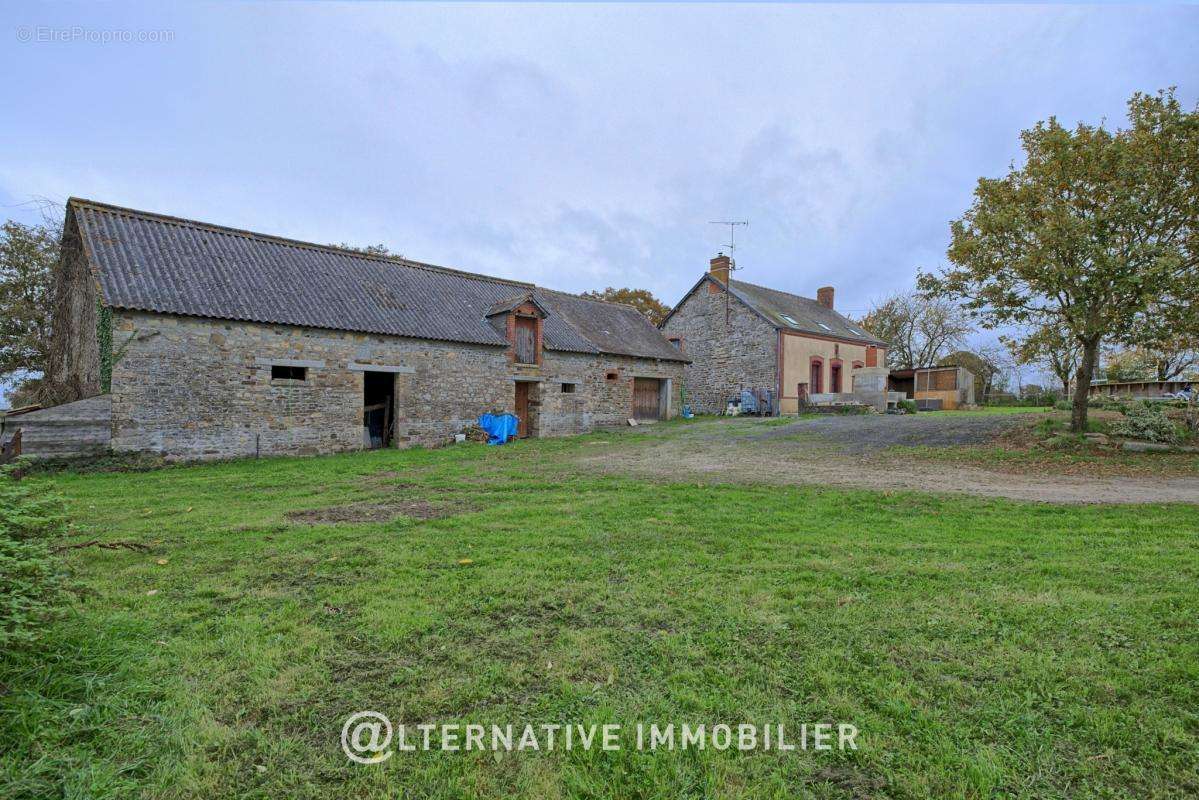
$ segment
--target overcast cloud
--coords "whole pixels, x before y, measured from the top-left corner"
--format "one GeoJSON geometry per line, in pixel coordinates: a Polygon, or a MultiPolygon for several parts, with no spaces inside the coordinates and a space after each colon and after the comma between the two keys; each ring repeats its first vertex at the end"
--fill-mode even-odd
{"type": "Polygon", "coordinates": [[[78,196],[320,242],[382,243],[412,258],[578,291],[610,285],[645,287],[672,304],[697,278],[728,233],[708,220],[747,217],[737,254],[743,279],[805,294],[833,283],[840,309],[860,311],[889,291],[910,286],[916,268],[942,264],[950,221],[967,208],[975,179],[1002,173],[1018,154],[1018,131],[1054,113],[1066,122],[1120,120],[1129,94],[1177,85],[1184,102],[1195,103],[1199,70],[1199,9],[1193,7],[660,5],[222,5],[182,6],[5,4],[0,59],[6,79],[0,126],[0,203],[11,217],[32,221],[31,196],[78,196]],[[166,42],[39,41],[45,29],[169,31],[166,42]]]}

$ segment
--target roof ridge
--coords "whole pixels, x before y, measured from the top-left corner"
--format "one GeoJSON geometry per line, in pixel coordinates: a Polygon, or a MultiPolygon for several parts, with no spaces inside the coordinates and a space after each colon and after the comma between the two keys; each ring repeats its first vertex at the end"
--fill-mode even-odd
{"type": "Polygon", "coordinates": [[[277,243],[286,246],[341,254],[364,260],[403,265],[411,268],[451,274],[498,284],[529,289],[537,288],[533,283],[508,279],[417,261],[400,256],[382,256],[342,247],[311,242],[229,226],[155,212],[141,210],[72,196],[67,199],[67,206],[85,206],[120,214],[156,220],[171,224],[182,225],[264,241],[277,243]]]}
{"type": "Polygon", "coordinates": [[[585,296],[579,293],[575,293],[543,287],[535,287],[539,290],[570,297],[581,300],[626,308],[641,314],[639,309],[631,304],[623,302],[585,296]]]}
{"type": "Polygon", "coordinates": [[[747,281],[735,280],[730,279],[730,282],[740,283],[752,287],[782,294],[799,299],[815,303],[820,303],[817,299],[804,296],[771,287],[751,283],[747,281]]]}

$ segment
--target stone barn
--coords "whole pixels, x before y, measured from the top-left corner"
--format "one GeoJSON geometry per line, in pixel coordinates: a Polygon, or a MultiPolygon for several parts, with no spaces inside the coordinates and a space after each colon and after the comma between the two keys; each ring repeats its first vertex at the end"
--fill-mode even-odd
{"type": "MultiPolygon", "coordinates": [[[[93,435],[97,412],[106,416],[111,450],[152,452],[173,459],[324,453],[379,447],[445,443],[488,411],[516,413],[522,436],[543,437],[578,433],[636,418],[650,420],[675,416],[686,357],[635,309],[509,280],[71,198],[68,203],[46,386],[59,403],[104,398],[86,403],[93,435]]],[[[62,406],[26,416],[71,419],[71,411],[62,406]]]]}

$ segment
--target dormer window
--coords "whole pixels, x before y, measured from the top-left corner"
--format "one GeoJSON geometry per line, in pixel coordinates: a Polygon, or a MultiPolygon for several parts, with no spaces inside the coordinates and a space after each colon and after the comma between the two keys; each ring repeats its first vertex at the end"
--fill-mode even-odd
{"type": "Polygon", "coordinates": [[[547,314],[546,308],[535,298],[532,292],[525,292],[519,295],[499,301],[489,309],[487,316],[496,329],[505,331],[509,345],[508,358],[511,363],[526,366],[541,365],[542,353],[543,322],[547,314]]]}

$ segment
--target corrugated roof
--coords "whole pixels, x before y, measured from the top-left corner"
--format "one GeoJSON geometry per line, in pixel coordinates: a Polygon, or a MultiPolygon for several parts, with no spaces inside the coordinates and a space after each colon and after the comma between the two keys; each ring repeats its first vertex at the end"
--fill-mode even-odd
{"type": "Polygon", "coordinates": [[[533,296],[552,313],[547,319],[561,319],[588,340],[601,352],[673,360],[685,360],[681,353],[635,308],[560,292],[538,288],[533,296]]]}
{"type": "Polygon", "coordinates": [[[729,287],[733,295],[778,327],[816,335],[833,336],[885,347],[885,342],[862,329],[837,312],[821,304],[816,300],[736,280],[729,280],[729,287]]]}
{"type": "MultiPolygon", "coordinates": [[[[77,221],[86,254],[97,276],[104,301],[114,308],[502,346],[506,338],[485,318],[492,306],[535,288],[530,284],[463,272],[404,259],[383,257],[73,198],[68,203],[77,221]]],[[[544,346],[551,350],[591,353],[604,352],[656,358],[682,358],[646,319],[617,350],[588,338],[587,330],[574,328],[566,312],[549,314],[544,323],[544,346]]],[[[635,328],[627,306],[593,301],[598,307],[589,315],[574,314],[592,330],[635,328]]],[[[540,296],[560,293],[538,290],[540,296]]]]}

